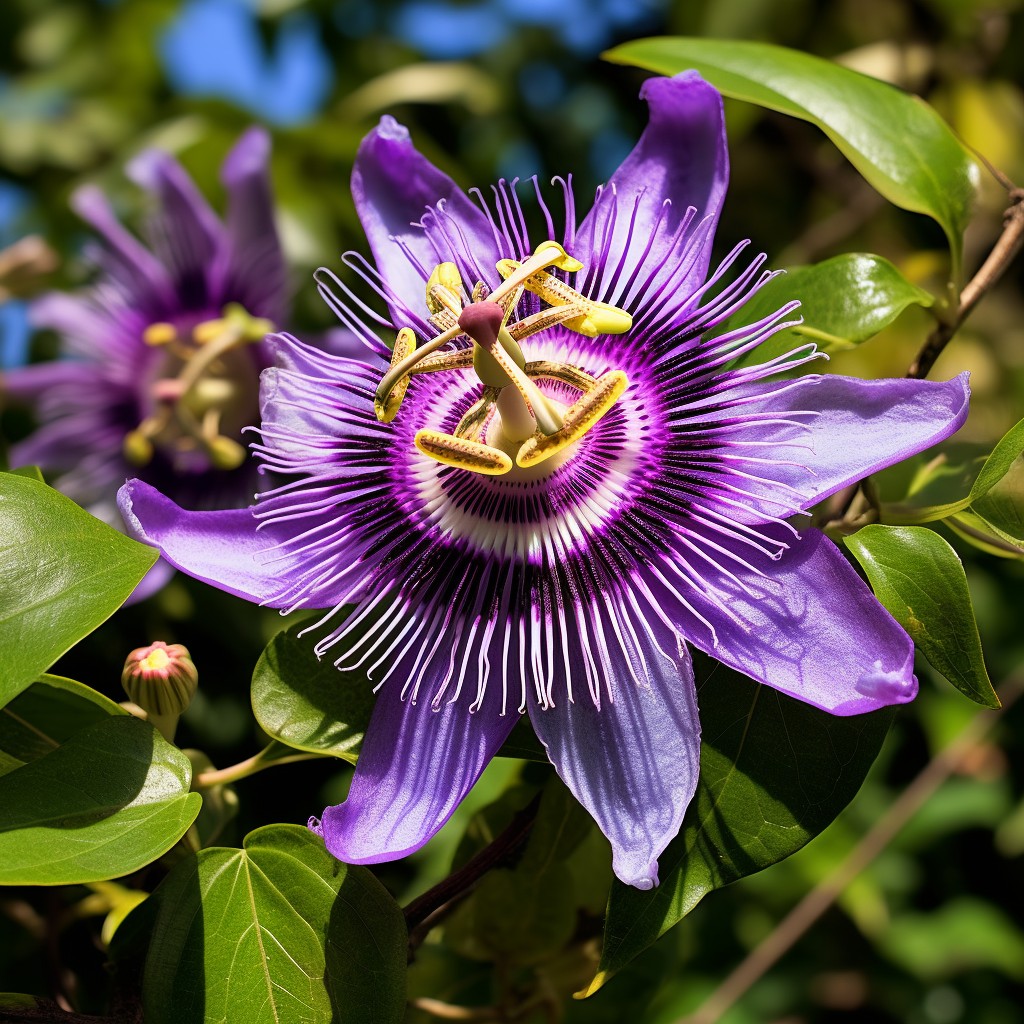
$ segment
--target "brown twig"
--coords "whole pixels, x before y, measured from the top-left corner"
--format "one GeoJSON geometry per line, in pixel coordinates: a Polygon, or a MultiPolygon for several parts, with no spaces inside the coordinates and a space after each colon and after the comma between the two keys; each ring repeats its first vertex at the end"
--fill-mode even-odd
{"type": "Polygon", "coordinates": [[[952,743],[935,755],[833,872],[806,895],[759,945],[731,972],[694,1013],[680,1020],[677,1024],[714,1024],[771,968],[777,963],[835,902],[848,885],[873,862],[924,804],[957,769],[968,755],[1024,690],[1024,677],[1004,683],[997,692],[1003,705],[1002,710],[977,714],[952,743]]]}
{"type": "Polygon", "coordinates": [[[958,308],[952,316],[936,326],[908,369],[906,376],[917,380],[926,377],[941,353],[980,300],[1000,279],[1024,244],[1024,190],[1014,186],[1009,189],[1010,205],[1006,212],[1002,231],[995,245],[978,271],[962,291],[958,308]]]}
{"type": "Polygon", "coordinates": [[[540,801],[540,793],[530,803],[516,814],[508,826],[490,843],[475,855],[465,865],[403,908],[409,934],[410,959],[429,931],[465,898],[484,874],[513,856],[532,830],[540,801]]]}

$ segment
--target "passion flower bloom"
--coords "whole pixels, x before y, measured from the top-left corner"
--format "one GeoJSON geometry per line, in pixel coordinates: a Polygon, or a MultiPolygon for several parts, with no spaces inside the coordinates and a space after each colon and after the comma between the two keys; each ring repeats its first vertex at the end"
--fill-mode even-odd
{"type": "Polygon", "coordinates": [[[168,153],[146,150],[129,165],[128,174],[154,199],[146,246],[122,226],[99,188],[87,186],[74,193],[73,207],[101,236],[88,254],[99,275],[85,295],[50,293],[32,304],[33,324],[59,333],[64,358],[9,372],[0,377],[0,396],[31,403],[40,421],[39,429],[11,449],[12,463],[41,465],[58,488],[105,519],[118,519],[113,495],[127,476],[137,475],[165,489],[187,505],[209,507],[250,501],[254,476],[239,434],[258,414],[258,377],[271,360],[264,336],[281,324],[289,306],[287,271],[274,223],[268,168],[270,139],[261,128],[245,132],[221,168],[229,203],[224,223],[215,215],[181,166],[168,153]]]}
{"type": "Polygon", "coordinates": [[[261,494],[250,510],[189,513],[141,482],[127,483],[120,500],[130,529],[181,569],[233,593],[279,609],[326,608],[317,653],[371,677],[379,691],[348,798],[310,823],[337,857],[350,863],[379,863],[417,850],[441,827],[525,712],[560,776],[610,838],[617,877],[642,889],[657,884],[657,858],[678,830],[697,781],[700,731],[689,644],[766,684],[836,715],[851,715],[910,700],[916,694],[912,642],[824,534],[789,522],[819,500],[950,435],[966,417],[967,381],[861,380],[829,375],[777,376],[814,355],[812,345],[765,364],[736,368],[733,362],[791,320],[792,308],[708,339],[768,277],[760,257],[725,283],[742,245],[709,277],[710,250],[728,175],[721,97],[695,73],[646,83],[650,125],[578,226],[570,182],[562,182],[564,231],[533,183],[545,240],[534,248],[515,182],[472,199],[412,148],[407,131],[388,117],[362,143],[353,174],[353,194],[377,266],[348,257],[390,309],[379,319],[329,274],[320,273],[322,293],[372,353],[364,362],[327,356],[282,335],[274,341],[278,366],[263,373],[260,460],[287,481],[261,494]],[[380,326],[399,332],[392,353],[375,336],[380,326]]]}

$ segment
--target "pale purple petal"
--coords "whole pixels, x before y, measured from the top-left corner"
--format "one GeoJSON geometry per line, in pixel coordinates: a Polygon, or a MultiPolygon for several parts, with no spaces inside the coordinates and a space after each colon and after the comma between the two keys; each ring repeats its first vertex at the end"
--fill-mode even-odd
{"type": "Polygon", "coordinates": [[[463,251],[470,251],[494,274],[494,263],[500,258],[489,219],[455,182],[419,153],[411,143],[408,129],[387,115],[360,145],[352,173],[352,195],[377,266],[395,294],[389,304],[394,322],[400,326],[425,313],[425,281],[437,263],[451,258],[451,253],[441,251],[421,227],[411,227],[421,222],[428,208],[444,205],[444,219],[455,221],[464,239],[463,251]]]}
{"type": "Polygon", "coordinates": [[[243,134],[226,158],[221,173],[228,199],[225,222],[228,244],[224,279],[219,285],[223,294],[240,303],[253,315],[267,317],[276,323],[285,315],[288,297],[288,274],[275,223],[273,201],[268,169],[271,141],[265,129],[253,127],[243,134]]]}
{"type": "Polygon", "coordinates": [[[151,486],[139,480],[131,480],[118,491],[118,503],[129,534],[142,542],[159,548],[164,558],[178,569],[228,592],[251,601],[274,605],[274,598],[281,588],[280,567],[265,562],[267,548],[274,544],[275,538],[270,531],[256,532],[256,521],[249,509],[196,512],[185,510],[151,486]]]}
{"type": "MultiPolygon", "coordinates": [[[[835,375],[809,376],[790,382],[757,383],[739,387],[729,396],[740,401],[708,415],[705,422],[720,422],[729,427],[723,435],[723,452],[737,454],[745,442],[757,441],[759,456],[769,456],[771,461],[740,467],[765,478],[765,483],[745,483],[751,494],[793,502],[793,492],[781,493],[777,483],[798,493],[808,506],[869,475],[932,446],[952,435],[966,420],[970,392],[966,372],[946,382],[899,379],[866,380],[835,375]]],[[[759,514],[779,515],[780,503],[753,496],[748,501],[749,510],[734,515],[742,522],[757,522],[759,514]]]]}
{"type": "MultiPolygon", "coordinates": [[[[580,226],[572,252],[587,265],[586,280],[596,297],[616,302],[624,282],[637,276],[637,259],[645,252],[642,271],[660,273],[645,291],[651,294],[666,291],[671,278],[671,300],[677,302],[693,293],[706,279],[711,252],[710,244],[725,195],[729,173],[728,154],[721,95],[692,70],[671,78],[651,78],[644,83],[640,95],[649,103],[649,122],[634,149],[618,168],[580,226]],[[699,248],[684,259],[691,232],[701,241],[699,248]],[[678,236],[677,228],[689,217],[691,225],[678,236]]],[[[634,301],[630,311],[645,303],[634,301]]]]}
{"type": "MultiPolygon", "coordinates": [[[[720,560],[729,573],[702,566],[703,590],[689,590],[685,596],[689,609],[665,595],[662,605],[689,641],[719,660],[791,696],[836,715],[854,715],[913,700],[918,688],[913,672],[914,644],[832,542],[816,529],[805,529],[798,540],[774,526],[761,531],[790,546],[776,563],[763,559],[755,565],[769,574],[767,578],[725,557],[720,560]]],[[[722,542],[741,558],[753,560],[749,550],[737,542],[722,542]]]]}
{"type": "Polygon", "coordinates": [[[81,387],[88,386],[96,376],[92,368],[72,360],[58,360],[0,372],[0,399],[7,399],[19,402],[29,402],[36,401],[43,395],[55,387],[81,387]]]}
{"type": "MultiPolygon", "coordinates": [[[[378,694],[346,802],[326,809],[316,831],[324,836],[328,850],[342,861],[354,864],[370,864],[396,859],[419,849],[444,825],[508,735],[520,716],[512,710],[502,716],[500,693],[496,687],[489,690],[481,706],[470,712],[468,700],[441,704],[436,711],[428,699],[415,703],[401,699],[402,680],[420,652],[412,652],[403,659],[390,683],[378,694]]],[[[451,651],[441,648],[431,656],[423,675],[423,687],[432,689],[432,676],[445,671],[451,651]]]]}
{"type": "MultiPolygon", "coordinates": [[[[691,660],[681,640],[651,613],[645,623],[633,618],[627,637],[621,634],[610,658],[601,658],[604,645],[592,643],[592,653],[613,688],[614,700],[604,699],[599,708],[588,693],[577,694],[574,703],[556,698],[554,706],[542,708],[531,702],[530,719],[561,779],[593,816],[612,844],[614,872],[622,882],[647,890],[658,883],[657,858],[677,833],[696,786],[699,769],[700,728],[691,660]],[[632,671],[643,683],[630,677],[632,671]]],[[[584,665],[571,665],[571,674],[584,677],[584,665]]],[[[620,618],[629,616],[627,608],[619,608],[620,618]]]]}

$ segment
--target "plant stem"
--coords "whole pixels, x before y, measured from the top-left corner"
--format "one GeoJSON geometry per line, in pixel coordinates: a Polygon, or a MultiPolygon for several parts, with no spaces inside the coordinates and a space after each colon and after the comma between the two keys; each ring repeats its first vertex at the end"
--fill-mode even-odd
{"type": "Polygon", "coordinates": [[[307,752],[300,752],[267,760],[267,755],[277,746],[277,742],[273,741],[255,755],[236,764],[222,769],[213,769],[200,773],[193,778],[192,790],[207,788],[237,781],[269,767],[284,764],[327,757],[330,755],[307,752]]]}
{"type": "Polygon", "coordinates": [[[962,291],[958,308],[952,317],[937,325],[909,367],[906,376],[917,380],[926,377],[941,353],[980,300],[1000,279],[1024,244],[1024,190],[1014,186],[1009,189],[1010,205],[1005,214],[1003,229],[995,245],[978,271],[962,291]]]}
{"type": "Polygon", "coordinates": [[[679,1020],[676,1024],[714,1024],[769,970],[777,963],[835,902],[844,890],[889,844],[906,824],[961,764],[1024,690],[1024,677],[1003,684],[997,691],[1003,706],[1000,711],[988,711],[977,714],[951,744],[937,753],[831,874],[812,889],[779,923],[775,928],[726,978],[693,1013],[679,1020]]]}
{"type": "Polygon", "coordinates": [[[507,827],[490,843],[475,855],[462,867],[407,905],[404,912],[409,932],[410,959],[429,931],[464,899],[484,874],[512,856],[528,836],[534,822],[540,802],[539,792],[529,804],[517,813],[507,827]]]}

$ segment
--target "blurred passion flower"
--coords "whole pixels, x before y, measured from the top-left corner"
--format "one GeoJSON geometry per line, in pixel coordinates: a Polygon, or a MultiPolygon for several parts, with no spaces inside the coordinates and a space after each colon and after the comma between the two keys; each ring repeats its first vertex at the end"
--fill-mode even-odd
{"type": "Polygon", "coordinates": [[[244,133],[221,168],[229,203],[224,223],[214,214],[182,167],[169,155],[156,149],[143,152],[128,167],[129,176],[155,199],[145,246],[123,227],[100,190],[90,185],[75,192],[72,206],[101,236],[88,253],[99,277],[85,295],[50,293],[32,303],[33,324],[59,334],[64,358],[11,371],[0,376],[0,396],[30,403],[41,425],[10,451],[12,464],[39,464],[57,487],[104,519],[118,520],[113,501],[117,487],[129,476],[144,478],[193,508],[247,503],[255,480],[239,432],[258,417],[258,373],[272,362],[264,336],[281,324],[289,304],[287,273],[275,226],[268,170],[270,139],[261,128],[244,133]]]}
{"type": "Polygon", "coordinates": [[[967,415],[966,378],[943,383],[777,375],[815,356],[812,345],[765,364],[737,368],[732,363],[788,322],[793,306],[749,326],[706,337],[769,278],[760,256],[725,284],[741,245],[709,276],[710,248],[728,176],[721,98],[693,72],[645,84],[651,123],[578,226],[570,182],[561,182],[566,224],[557,243],[555,218],[533,182],[546,240],[534,248],[514,182],[475,202],[412,148],[407,131],[388,117],[363,141],[353,173],[353,193],[377,266],[347,258],[386,303],[398,339],[392,353],[374,335],[382,321],[329,274],[321,273],[321,290],[346,325],[363,337],[374,356],[363,363],[320,354],[283,335],[274,341],[278,366],[263,375],[261,461],[290,480],[261,494],[250,510],[190,513],[139,481],[121,491],[122,510],[133,532],[185,571],[238,595],[281,609],[326,608],[317,652],[371,676],[379,691],[348,798],[310,823],[342,861],[373,864],[417,850],[439,829],[525,712],[559,774],[610,839],[618,878],[644,889],[657,883],[657,857],[677,832],[697,782],[700,729],[688,643],[772,687],[834,714],[851,715],[910,700],[916,694],[912,642],[823,533],[789,523],[826,495],[951,435],[967,415]]]}

